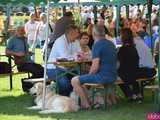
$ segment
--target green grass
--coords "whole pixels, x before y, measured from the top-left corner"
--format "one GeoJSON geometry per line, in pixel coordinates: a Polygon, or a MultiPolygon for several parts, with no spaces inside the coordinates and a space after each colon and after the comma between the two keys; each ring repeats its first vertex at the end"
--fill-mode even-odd
{"type": "MultiPolygon", "coordinates": [[[[15,75],[13,79],[13,90],[9,92],[9,77],[0,77],[0,120],[145,120],[145,117],[146,113],[151,112],[153,109],[153,103],[152,96],[151,92],[146,90],[145,93],[145,99],[143,104],[130,103],[126,102],[127,101],[123,99],[119,101],[118,105],[115,106],[107,110],[100,110],[80,111],[76,113],[59,114],[55,114],[43,115],[39,114],[38,111],[29,110],[25,109],[30,106],[32,106],[33,98],[33,97],[22,92],[20,79],[26,76],[22,75],[15,75]]],[[[37,54],[36,59],[39,63],[42,63],[42,58],[40,54],[40,50],[37,50],[36,53],[37,54]]],[[[0,51],[0,52],[4,50],[1,46],[0,51]]],[[[5,59],[0,59],[1,60],[7,60],[5,59]]]]}

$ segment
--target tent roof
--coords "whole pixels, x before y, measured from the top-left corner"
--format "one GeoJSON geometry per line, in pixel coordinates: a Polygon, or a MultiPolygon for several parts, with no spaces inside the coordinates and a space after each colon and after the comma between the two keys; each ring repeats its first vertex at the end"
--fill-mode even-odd
{"type": "MultiPolygon", "coordinates": [[[[122,5],[136,4],[147,4],[147,2],[148,0],[99,0],[100,1],[104,3],[106,3],[106,2],[107,1],[107,4],[109,2],[111,3],[109,4],[115,5],[119,5],[117,4],[122,5]]],[[[154,4],[158,4],[158,0],[153,0],[153,2],[154,4]]]]}
{"type": "MultiPolygon", "coordinates": [[[[121,7],[123,5],[134,4],[147,4],[147,1],[149,0],[79,0],[80,2],[80,4],[85,5],[101,5],[105,4],[114,5],[118,5],[118,3],[121,7]]],[[[43,2],[44,3],[48,2],[46,1],[48,0],[0,0],[0,4],[2,5],[11,4],[17,5],[18,4],[23,4],[27,5],[31,3],[35,4],[36,5],[37,5],[43,2]]],[[[62,5],[72,5],[78,3],[78,0],[50,0],[53,1],[52,4],[53,5],[57,5],[55,6],[62,5]]],[[[155,4],[158,4],[159,3],[158,0],[153,0],[154,5],[155,4]]]]}
{"type": "Polygon", "coordinates": [[[48,2],[46,1],[48,0],[0,0],[0,4],[2,5],[11,4],[17,5],[18,4],[23,4],[27,5],[31,3],[35,4],[36,5],[37,5],[43,2],[44,3],[48,2]]]}
{"type": "Polygon", "coordinates": [[[78,1],[81,3],[86,2],[86,1],[89,2],[100,2],[98,0],[64,0],[60,0],[59,3],[76,3],[77,2],[78,4],[78,1]]]}

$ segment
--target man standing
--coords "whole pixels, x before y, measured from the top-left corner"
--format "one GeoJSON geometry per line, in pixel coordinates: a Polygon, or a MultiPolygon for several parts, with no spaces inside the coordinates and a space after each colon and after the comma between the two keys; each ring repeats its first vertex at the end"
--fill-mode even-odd
{"type": "Polygon", "coordinates": [[[35,21],[35,14],[33,13],[30,14],[30,19],[25,25],[25,32],[27,37],[27,41],[29,45],[29,47],[31,47],[34,41],[36,30],[38,23],[39,22],[35,21]]]}
{"type": "MultiPolygon", "coordinates": [[[[81,51],[79,43],[80,42],[76,40],[79,36],[79,30],[76,26],[72,25],[71,25],[66,28],[65,34],[64,34],[57,39],[53,45],[50,55],[48,59],[48,62],[56,62],[58,58],[73,59],[75,58],[76,53],[80,52],[81,51]]],[[[71,91],[72,91],[72,87],[70,81],[70,73],[68,76],[68,74],[66,75],[58,78],[57,81],[59,89],[59,93],[60,95],[69,96],[71,91]]],[[[66,69],[67,68],[61,67],[56,68],[56,67],[53,63],[51,64],[47,64],[47,74],[49,79],[51,80],[55,80],[56,78],[56,73],[61,74],[61,73],[65,73],[66,69]]]]}
{"type": "Polygon", "coordinates": [[[76,93],[76,94],[80,96],[82,108],[89,108],[90,106],[89,102],[87,98],[88,97],[82,85],[85,83],[93,83],[106,84],[113,83],[116,79],[117,75],[116,68],[117,59],[116,58],[116,50],[114,44],[110,41],[105,39],[105,28],[101,26],[94,26],[93,31],[93,37],[95,41],[95,44],[93,45],[92,52],[92,63],[89,74],[78,76],[72,78],[71,83],[73,87],[73,89],[76,93]]]}
{"type": "MultiPolygon", "coordinates": [[[[35,38],[36,32],[36,30],[38,23],[39,22],[35,21],[35,17],[36,18],[34,13],[31,13],[30,15],[30,19],[25,25],[25,31],[27,38],[27,43],[28,43],[30,48],[32,47],[34,40],[35,42],[36,36],[35,38]]],[[[35,59],[33,55],[32,58],[33,61],[35,59]]],[[[35,48],[34,50],[31,52],[35,52],[35,48]]]]}
{"type": "Polygon", "coordinates": [[[65,33],[65,30],[68,25],[73,24],[74,24],[73,16],[72,12],[66,12],[63,17],[58,20],[55,24],[55,28],[54,32],[50,37],[49,48],[52,48],[52,46],[56,39],[58,38],[65,33]]]}

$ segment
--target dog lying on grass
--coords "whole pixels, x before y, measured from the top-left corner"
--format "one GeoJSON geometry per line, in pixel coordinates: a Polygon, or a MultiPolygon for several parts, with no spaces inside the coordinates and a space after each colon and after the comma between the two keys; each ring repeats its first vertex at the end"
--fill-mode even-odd
{"type": "MultiPolygon", "coordinates": [[[[40,111],[39,113],[45,114],[52,113],[59,113],[74,112],[78,111],[79,107],[77,103],[71,98],[70,97],[62,96],[55,94],[51,88],[51,85],[48,85],[46,88],[45,105],[45,110],[40,111]]],[[[36,106],[29,107],[28,109],[37,110],[43,109],[42,108],[42,103],[43,95],[42,97],[43,89],[43,84],[41,83],[35,83],[33,87],[30,90],[30,94],[32,95],[36,95],[36,97],[34,101],[36,105],[36,106]]]]}

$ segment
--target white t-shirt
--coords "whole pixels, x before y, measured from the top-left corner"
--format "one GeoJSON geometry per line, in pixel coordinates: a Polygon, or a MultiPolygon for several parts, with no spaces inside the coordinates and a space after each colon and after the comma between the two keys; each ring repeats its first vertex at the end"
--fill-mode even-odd
{"type": "Polygon", "coordinates": [[[139,56],[139,67],[146,67],[153,68],[154,66],[154,64],[151,52],[150,50],[145,43],[140,37],[136,37],[135,39],[134,37],[134,43],[135,41],[137,51],[139,56]]]}
{"type": "MultiPolygon", "coordinates": [[[[47,23],[45,23],[41,21],[41,23],[40,21],[37,27],[37,39],[41,41],[44,41],[46,39],[47,31],[47,23]]],[[[52,34],[51,33],[51,28],[53,33],[54,29],[53,23],[49,23],[49,27],[48,25],[49,29],[49,34],[48,35],[52,34]]]]}
{"type": "MultiPolygon", "coordinates": [[[[75,58],[76,53],[80,52],[81,50],[80,45],[78,40],[76,40],[76,41],[72,43],[68,43],[66,38],[64,34],[58,38],[53,45],[52,50],[51,48],[51,52],[48,59],[48,62],[56,62],[56,59],[59,58],[64,58],[68,59],[75,58]]],[[[47,69],[55,69],[55,66],[52,64],[47,64],[47,69]]]]}
{"type": "Polygon", "coordinates": [[[37,26],[39,22],[35,21],[33,23],[30,21],[28,21],[25,25],[25,30],[27,37],[28,40],[32,40],[32,42],[35,38],[35,35],[37,27],[37,26]]]}
{"type": "Polygon", "coordinates": [[[41,41],[45,40],[46,39],[47,29],[47,24],[42,22],[39,22],[37,30],[38,29],[37,33],[38,31],[37,35],[37,39],[41,41]]]}
{"type": "Polygon", "coordinates": [[[158,34],[159,26],[157,25],[152,27],[153,33],[154,31],[157,35],[158,34]]]}

